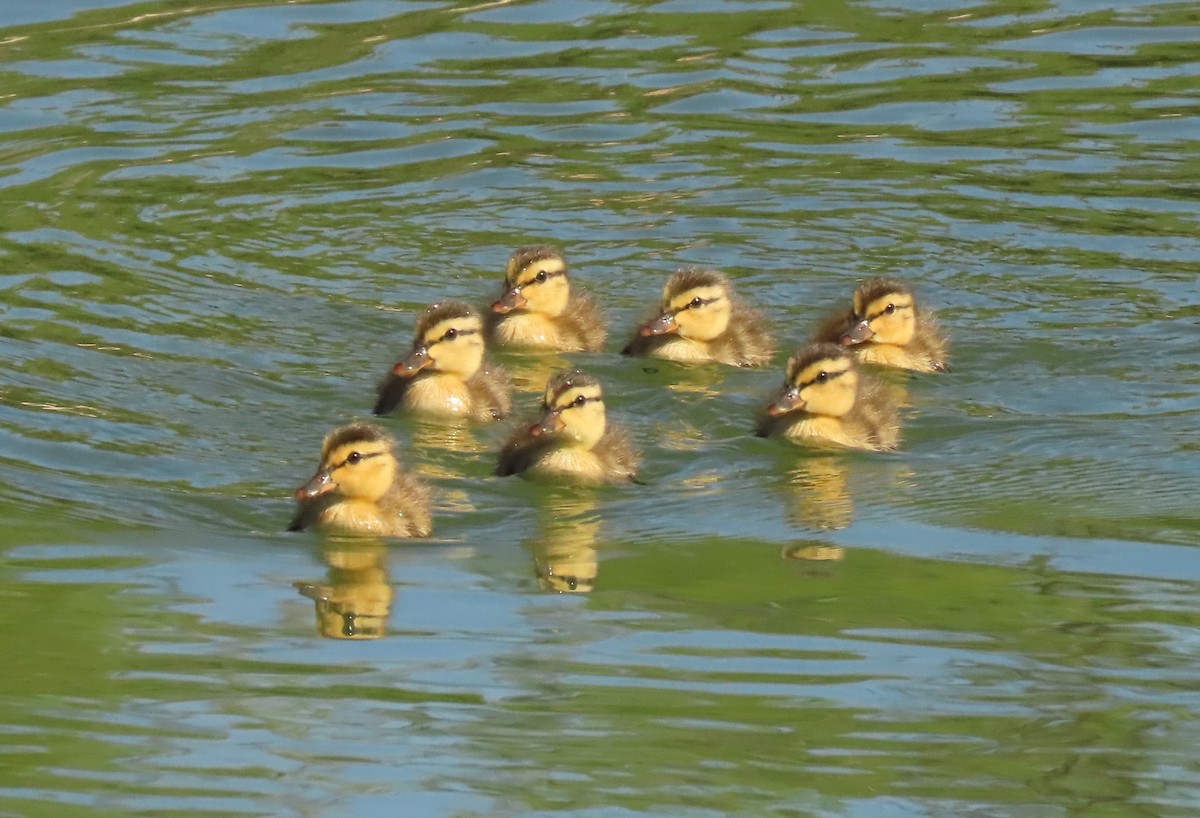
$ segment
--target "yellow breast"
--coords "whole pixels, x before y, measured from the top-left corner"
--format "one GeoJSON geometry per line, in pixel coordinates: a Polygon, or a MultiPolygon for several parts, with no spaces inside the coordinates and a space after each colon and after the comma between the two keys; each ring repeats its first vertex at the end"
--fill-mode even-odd
{"type": "Polygon", "coordinates": [[[385,536],[392,534],[392,525],[381,516],[379,508],[372,503],[354,500],[345,500],[329,506],[322,511],[318,520],[318,526],[328,530],[359,534],[385,536]]]}
{"type": "Polygon", "coordinates": [[[600,483],[605,481],[606,469],[596,454],[587,450],[564,447],[550,450],[538,458],[529,471],[544,476],[568,476],[577,481],[600,483]]]}
{"type": "Polygon", "coordinates": [[[654,357],[685,363],[697,363],[710,362],[715,360],[708,344],[704,342],[691,340],[673,335],[663,344],[653,350],[650,354],[654,357]]]}
{"type": "Polygon", "coordinates": [[[858,360],[865,363],[924,372],[931,372],[935,371],[927,356],[920,355],[901,346],[875,343],[865,343],[855,348],[858,360]]]}
{"type": "Polygon", "coordinates": [[[827,443],[856,448],[875,448],[869,441],[852,435],[840,418],[813,416],[787,427],[784,433],[787,438],[807,443],[827,443]]]}
{"type": "Polygon", "coordinates": [[[561,348],[561,335],[553,319],[536,313],[522,312],[513,312],[503,317],[496,325],[495,332],[497,341],[502,345],[532,348],[561,348]]]}
{"type": "Polygon", "coordinates": [[[458,378],[446,374],[433,373],[417,377],[406,392],[403,401],[404,408],[412,412],[458,416],[470,414],[472,406],[470,392],[466,384],[458,378]]]}

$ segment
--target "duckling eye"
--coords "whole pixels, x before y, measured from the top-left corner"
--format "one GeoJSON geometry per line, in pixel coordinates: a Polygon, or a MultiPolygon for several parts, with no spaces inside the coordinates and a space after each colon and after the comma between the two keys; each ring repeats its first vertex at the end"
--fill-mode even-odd
{"type": "Polygon", "coordinates": [[[362,458],[361,453],[354,451],[349,454],[346,459],[346,463],[350,465],[354,465],[360,462],[362,458]]]}
{"type": "Polygon", "coordinates": [[[889,315],[894,314],[895,310],[895,306],[893,303],[889,303],[885,309],[884,313],[889,315]]]}
{"type": "Polygon", "coordinates": [[[690,307],[695,308],[702,306],[704,300],[699,296],[695,296],[689,304],[690,307]]]}
{"type": "Polygon", "coordinates": [[[547,279],[547,274],[545,270],[542,270],[537,273],[536,280],[539,283],[544,283],[547,279]]]}
{"type": "Polygon", "coordinates": [[[827,381],[829,377],[827,371],[822,371],[813,379],[818,383],[823,383],[827,381]]]}
{"type": "Polygon", "coordinates": [[[447,330],[443,337],[443,340],[453,340],[457,337],[458,333],[457,329],[452,328],[447,330]]]}
{"type": "Polygon", "coordinates": [[[584,395],[579,395],[573,400],[571,405],[574,407],[580,407],[586,404],[588,399],[584,395]]]}

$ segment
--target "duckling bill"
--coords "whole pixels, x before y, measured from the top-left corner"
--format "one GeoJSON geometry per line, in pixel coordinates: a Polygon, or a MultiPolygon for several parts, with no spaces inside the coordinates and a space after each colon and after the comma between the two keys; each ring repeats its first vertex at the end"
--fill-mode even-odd
{"type": "Polygon", "coordinates": [[[813,343],[801,348],[788,360],[784,387],[766,407],[758,423],[757,435],[768,437],[780,437],[803,443],[834,445],[867,450],[890,450],[897,447],[899,440],[899,413],[882,383],[859,370],[853,355],[842,346],[830,343],[813,343]]]}
{"type": "Polygon", "coordinates": [[[774,342],[764,325],[761,315],[737,300],[727,277],[713,270],[685,268],[676,272],[664,286],[658,315],[641,325],[633,338],[621,353],[625,355],[647,356],[687,363],[703,363],[714,362],[746,367],[762,366],[769,362],[774,351],[774,342]]]}
{"type": "Polygon", "coordinates": [[[935,314],[930,310],[921,308],[910,286],[896,279],[874,278],[860,284],[854,291],[850,312],[839,311],[826,320],[816,334],[816,341],[836,343],[852,348],[860,362],[923,372],[947,372],[947,343],[940,330],[935,314]]]}
{"type": "Polygon", "coordinates": [[[570,482],[589,484],[625,482],[636,477],[638,458],[625,433],[608,424],[600,381],[580,371],[558,373],[550,379],[543,397],[541,415],[533,424],[516,432],[501,451],[497,474],[503,476],[521,473],[549,479],[564,479],[570,482]]]}
{"type": "Polygon", "coordinates": [[[567,264],[560,251],[548,246],[531,246],[517,249],[508,261],[502,295],[491,306],[488,328],[492,342],[498,345],[517,348],[568,351],[600,351],[607,336],[603,316],[594,301],[571,286],[567,264]]]}
{"type": "Polygon", "coordinates": [[[412,349],[379,384],[374,414],[384,415],[399,407],[405,411],[447,417],[464,417],[481,421],[491,421],[503,418],[511,412],[511,381],[503,369],[485,360],[484,328],[480,314],[467,304],[456,300],[432,304],[419,319],[412,349]]]}
{"type": "Polygon", "coordinates": [[[427,537],[432,529],[429,490],[422,481],[402,468],[397,458],[395,440],[387,431],[372,423],[355,423],[335,430],[325,437],[322,447],[320,465],[315,474],[295,492],[298,508],[288,530],[294,531],[314,527],[331,533],[391,537],[427,537]]]}

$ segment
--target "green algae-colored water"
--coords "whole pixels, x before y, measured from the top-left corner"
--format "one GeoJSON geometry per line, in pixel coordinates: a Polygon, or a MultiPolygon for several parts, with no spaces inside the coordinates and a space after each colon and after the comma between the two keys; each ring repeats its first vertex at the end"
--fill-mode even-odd
{"type": "Polygon", "coordinates": [[[738,2],[155,2],[0,3],[0,645],[0,815],[26,815],[810,816],[854,818],[1192,816],[1200,812],[1200,459],[1200,14],[1192,3],[738,2]],[[442,297],[489,302],[513,247],[546,241],[564,248],[578,283],[602,299],[613,329],[606,353],[499,358],[517,374],[519,415],[529,414],[548,371],[576,364],[603,378],[612,414],[644,451],[644,484],[585,492],[490,476],[505,428],[446,429],[395,416],[384,421],[439,492],[434,538],[409,544],[351,544],[283,531],[327,429],[370,412],[376,380],[410,343],[415,311],[442,297]],[[813,452],[751,436],[753,414],[780,381],[786,355],[860,278],[882,274],[908,277],[953,338],[951,374],[894,379],[909,395],[903,449],[887,454],[813,452]],[[683,263],[719,267],[768,315],[784,347],[766,372],[623,359],[617,352],[672,270],[683,263]],[[347,640],[312,598],[359,606],[380,639],[347,640]]]}

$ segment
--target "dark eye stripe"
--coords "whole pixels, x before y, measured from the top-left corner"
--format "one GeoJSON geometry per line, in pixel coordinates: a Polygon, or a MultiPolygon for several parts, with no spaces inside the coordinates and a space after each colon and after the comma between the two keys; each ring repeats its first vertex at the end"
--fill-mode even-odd
{"type": "Polygon", "coordinates": [[[529,286],[534,286],[538,284],[544,283],[550,279],[559,276],[566,275],[566,269],[555,272],[544,271],[547,275],[539,282],[537,274],[514,286],[522,288],[529,286]]]}
{"type": "MultiPolygon", "coordinates": [[[[873,320],[883,315],[887,312],[887,308],[885,307],[877,311],[868,317],[868,320],[873,320]]],[[[893,302],[894,313],[902,311],[902,310],[911,309],[911,304],[903,305],[905,304],[894,304],[893,302]]]]}
{"type": "Polygon", "coordinates": [[[354,465],[363,460],[368,458],[380,456],[384,453],[380,452],[373,452],[363,453],[355,451],[356,452],[351,452],[339,467],[349,465],[354,465]]]}
{"type": "Polygon", "coordinates": [[[432,341],[431,344],[443,341],[450,340],[469,335],[478,334],[480,330],[474,329],[451,328],[439,338],[432,341]]]}
{"type": "MultiPolygon", "coordinates": [[[[826,383],[849,372],[851,370],[823,370],[824,374],[827,376],[824,382],[826,383]]],[[[797,388],[802,389],[806,388],[818,382],[819,375],[818,375],[798,385],[797,388]]]]}
{"type": "Polygon", "coordinates": [[[567,409],[580,407],[588,403],[603,400],[599,397],[589,397],[581,395],[574,398],[569,402],[556,407],[556,411],[564,411],[567,409]]]}

